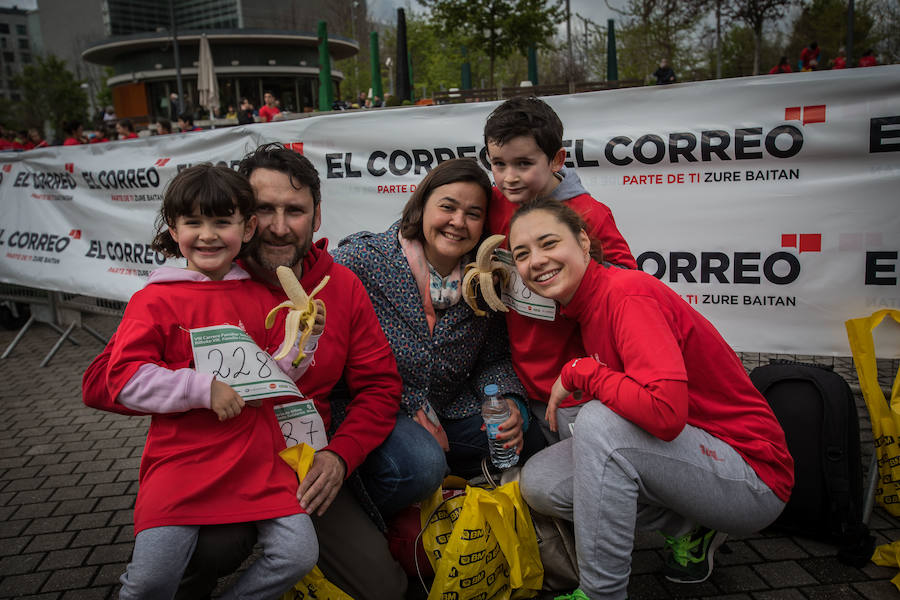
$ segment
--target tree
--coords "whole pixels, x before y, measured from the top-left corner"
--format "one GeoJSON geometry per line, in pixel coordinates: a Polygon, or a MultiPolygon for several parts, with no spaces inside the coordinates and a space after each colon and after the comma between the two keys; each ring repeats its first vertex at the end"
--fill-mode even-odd
{"type": "MultiPolygon", "coordinates": [[[[820,68],[825,66],[836,56],[839,49],[845,46],[847,38],[847,2],[843,0],[813,0],[809,5],[805,5],[794,22],[789,49],[796,57],[803,47],[816,40],[822,52],[819,61],[820,68]]],[[[867,48],[880,47],[884,39],[876,26],[875,10],[889,7],[889,2],[879,3],[862,1],[854,3],[854,15],[853,38],[854,42],[853,59],[857,59],[867,48]]],[[[888,21],[881,13],[877,21],[883,24],[888,21]]]]}
{"type": "Polygon", "coordinates": [[[113,99],[112,90],[108,84],[108,80],[114,76],[114,68],[107,66],[103,68],[103,74],[95,97],[96,105],[101,111],[105,109],[106,106],[113,106],[113,99]]]}
{"type": "Polygon", "coordinates": [[[25,66],[21,74],[16,76],[15,85],[21,88],[23,93],[23,118],[25,127],[42,128],[45,121],[49,121],[52,127],[60,133],[63,121],[76,119],[84,121],[88,107],[88,98],[80,83],[66,67],[66,62],[54,55],[50,54],[44,57],[37,56],[34,63],[25,66]]]}
{"type": "Polygon", "coordinates": [[[703,54],[697,42],[698,26],[704,16],[709,4],[708,0],[630,0],[622,10],[607,5],[624,17],[622,26],[617,28],[617,47],[620,75],[624,79],[637,79],[646,80],[656,68],[660,59],[665,58],[671,63],[682,79],[686,78],[684,74],[695,71],[697,63],[702,60],[703,54]]]}
{"type": "Polygon", "coordinates": [[[557,24],[563,20],[561,0],[418,0],[431,10],[432,20],[444,35],[462,34],[469,49],[483,52],[489,59],[489,85],[494,88],[494,78],[497,59],[504,59],[515,50],[524,55],[530,44],[536,44],[538,48],[548,48],[557,24]]]}
{"type": "MultiPolygon", "coordinates": [[[[874,0],[867,3],[875,20],[875,25],[873,33],[876,40],[873,45],[882,61],[887,64],[900,62],[900,4],[895,0],[874,0]]],[[[861,52],[857,51],[857,57],[861,52]]]]}
{"type": "Polygon", "coordinates": [[[797,0],[735,0],[723,4],[723,13],[735,21],[743,23],[753,32],[754,47],[753,62],[753,75],[758,75],[760,71],[760,60],[763,44],[763,30],[767,21],[773,21],[783,18],[788,10],[797,4],[797,0]]]}
{"type": "MultiPolygon", "coordinates": [[[[754,40],[754,34],[747,26],[735,24],[723,31],[721,52],[722,64],[722,76],[727,78],[753,75],[754,40]]],[[[771,38],[763,37],[760,59],[760,65],[776,65],[781,55],[785,54],[782,41],[783,36],[779,34],[771,38]]],[[[708,50],[710,58],[710,65],[714,64],[715,49],[711,46],[708,50]]]]}

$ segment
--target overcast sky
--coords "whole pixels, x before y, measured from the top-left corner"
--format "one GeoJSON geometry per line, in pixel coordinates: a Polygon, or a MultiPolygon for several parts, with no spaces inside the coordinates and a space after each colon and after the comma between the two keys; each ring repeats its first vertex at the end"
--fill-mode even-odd
{"type": "Polygon", "coordinates": [[[36,9],[36,0],[0,0],[0,7],[5,8],[11,8],[16,7],[28,10],[36,9]]]}
{"type": "MultiPolygon", "coordinates": [[[[570,9],[572,13],[572,19],[573,33],[577,32],[579,27],[583,27],[582,22],[574,16],[578,14],[591,20],[604,27],[608,18],[617,18],[616,14],[607,7],[605,0],[570,0],[570,9]]],[[[415,0],[367,0],[370,18],[386,22],[394,22],[396,18],[396,8],[402,7],[415,12],[422,12],[422,6],[415,0]]],[[[36,9],[38,0],[0,0],[0,7],[10,7],[17,6],[24,9],[36,9]]],[[[610,4],[614,6],[623,6],[627,0],[610,0],[610,4]]],[[[564,31],[564,25],[560,28],[564,31]]]]}

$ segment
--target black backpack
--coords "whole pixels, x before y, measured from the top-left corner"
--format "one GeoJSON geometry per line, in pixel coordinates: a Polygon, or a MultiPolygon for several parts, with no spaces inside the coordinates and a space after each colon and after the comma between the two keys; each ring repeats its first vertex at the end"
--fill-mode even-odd
{"type": "Polygon", "coordinates": [[[858,415],[853,395],[847,382],[829,366],[778,360],[773,360],[770,364],[753,369],[750,374],[751,381],[767,400],[784,431],[789,451],[794,459],[795,483],[790,499],[774,526],[788,532],[833,543],[840,547],[838,557],[845,563],[861,567],[867,563],[874,549],[874,541],[862,520],[863,508],[863,488],[858,415]]]}

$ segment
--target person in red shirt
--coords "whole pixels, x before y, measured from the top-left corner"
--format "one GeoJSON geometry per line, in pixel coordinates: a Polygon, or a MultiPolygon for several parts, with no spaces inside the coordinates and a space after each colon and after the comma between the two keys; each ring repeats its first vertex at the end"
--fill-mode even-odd
{"type": "Polygon", "coordinates": [[[769,74],[790,73],[793,71],[788,63],[788,59],[786,56],[782,56],[778,64],[772,68],[769,72],[769,74]]]}
{"type": "Polygon", "coordinates": [[[703,582],[711,574],[714,552],[728,533],[747,534],[769,526],[783,510],[793,487],[793,463],[781,428],[766,400],[752,385],[738,357],[710,323],[667,286],[646,272],[616,268],[602,262],[602,248],[588,236],[585,224],[572,209],[551,200],[538,200],[518,210],[510,227],[510,247],[518,273],[528,288],[559,303],[563,316],[579,323],[585,354],[567,361],[553,386],[547,408],[546,420],[566,438],[533,456],[523,468],[520,481],[524,498],[536,511],[575,521],[580,590],[562,598],[626,598],[635,528],[663,531],[672,552],[664,567],[668,580],[687,583],[703,582]],[[557,412],[557,407],[575,404],[580,408],[574,419],[557,412]]]}
{"type": "Polygon", "coordinates": [[[5,128],[0,124],[0,151],[13,151],[13,146],[11,141],[7,139],[7,132],[5,128]]]}
{"type": "Polygon", "coordinates": [[[47,147],[48,143],[43,138],[39,131],[35,128],[28,129],[28,141],[26,144],[26,149],[30,149],[47,147]]]}
{"type": "MultiPolygon", "coordinates": [[[[507,235],[511,218],[521,204],[541,197],[555,198],[576,210],[590,226],[590,234],[603,241],[608,260],[622,267],[633,269],[637,266],[627,243],[617,227],[610,209],[587,192],[574,170],[564,168],[566,149],[562,146],[563,124],[551,107],[538,98],[519,97],[508,100],[495,109],[485,123],[484,138],[495,184],[488,212],[488,228],[491,233],[507,235]]],[[[553,383],[566,360],[583,355],[580,335],[574,322],[560,317],[554,311],[538,319],[530,311],[511,308],[506,314],[513,365],[529,396],[532,409],[546,437],[551,441],[558,439],[541,419],[553,383]],[[547,347],[555,348],[553,352],[546,352],[547,347]]]]}
{"type": "Polygon", "coordinates": [[[817,42],[813,41],[809,46],[804,48],[801,52],[800,58],[801,66],[801,70],[805,71],[812,70],[811,62],[815,61],[817,65],[820,52],[817,42]]]}
{"type": "Polygon", "coordinates": [[[194,118],[192,114],[188,112],[185,112],[178,116],[178,126],[181,132],[187,132],[202,131],[202,128],[195,126],[194,122],[194,118]]]}
{"type": "Polygon", "coordinates": [[[78,120],[72,120],[64,122],[62,128],[65,135],[66,136],[63,142],[63,146],[74,145],[78,145],[87,143],[84,136],[82,123],[78,120]]]}
{"type": "MultiPolygon", "coordinates": [[[[327,306],[329,324],[316,349],[316,361],[297,383],[306,396],[312,398],[329,434],[327,446],[317,453],[301,492],[302,505],[313,517],[319,537],[321,553],[318,565],[329,579],[358,600],[403,599],[408,585],[407,575],[390,554],[383,531],[385,525],[376,507],[376,494],[383,504],[419,485],[418,448],[434,439],[426,430],[408,419],[397,419],[403,387],[397,366],[364,285],[351,270],[335,263],[328,251],[328,240],[312,241],[321,223],[319,175],[308,159],[278,144],[268,144],[247,155],[238,170],[250,179],[257,199],[258,238],[250,254],[239,264],[259,283],[281,299],[287,299],[274,272],[278,265],[291,266],[305,290],[313,290],[327,275],[331,280],[317,295],[327,306]]],[[[238,524],[201,526],[197,548],[177,594],[185,598],[208,597],[217,585],[217,579],[236,571],[252,550],[256,537],[256,527],[238,524]]],[[[123,414],[138,414],[110,398],[102,385],[109,361],[109,346],[85,371],[82,392],[85,405],[123,414]]],[[[434,489],[416,489],[422,500],[434,489]]]]}
{"type": "Polygon", "coordinates": [[[858,62],[858,67],[871,67],[877,65],[877,60],[872,49],[867,49],[860,58],[858,62]]]}
{"type": "Polygon", "coordinates": [[[259,115],[263,120],[265,122],[271,122],[277,115],[281,113],[280,109],[276,105],[275,98],[271,92],[265,92],[264,97],[264,105],[259,110],[259,115]]]}
{"type": "Polygon", "coordinates": [[[838,70],[841,69],[846,69],[846,50],[842,47],[838,50],[838,55],[833,59],[832,64],[832,69],[838,70]]]}
{"type": "Polygon", "coordinates": [[[127,118],[122,118],[116,124],[116,131],[119,140],[134,139],[139,137],[136,132],[132,121],[127,118]]]}
{"type": "MultiPolygon", "coordinates": [[[[172,598],[194,550],[202,524],[253,523],[267,558],[256,562],[234,584],[235,597],[276,597],[285,592],[315,566],[319,549],[313,523],[299,501],[296,473],[278,455],[286,443],[272,406],[288,383],[302,375],[310,363],[314,347],[293,346],[279,362],[267,354],[285,343],[283,327],[268,328],[266,314],[279,300],[232,262],[253,237],[256,227],[253,190],[246,178],[228,168],[199,165],[181,171],[166,189],[153,248],[170,257],[186,258],[186,269],[164,266],[152,272],[146,287],[131,296],[111,346],[106,382],[110,397],[127,408],[153,415],[142,456],[137,499],[134,510],[135,538],[133,556],[123,576],[119,599],[172,598]],[[239,362],[235,373],[222,374],[222,362],[205,361],[204,356],[238,351],[256,357],[262,366],[242,381],[234,379],[245,366],[239,362]],[[256,378],[280,390],[266,395],[269,386],[259,386],[254,401],[243,399],[235,388],[261,383],[256,378]],[[232,344],[213,341],[217,335],[232,344]]],[[[324,328],[324,310],[311,335],[318,336],[324,328]]],[[[302,396],[295,388],[290,401],[302,396]]]]}

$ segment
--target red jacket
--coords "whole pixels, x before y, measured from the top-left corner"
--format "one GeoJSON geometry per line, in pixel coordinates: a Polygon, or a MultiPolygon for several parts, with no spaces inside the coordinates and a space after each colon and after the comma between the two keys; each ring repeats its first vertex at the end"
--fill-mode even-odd
{"type": "Polygon", "coordinates": [[[267,105],[263,105],[259,110],[259,116],[266,122],[271,122],[277,114],[281,113],[280,109],[274,106],[270,107],[267,105]]]}
{"type": "Polygon", "coordinates": [[[740,360],[710,322],[688,305],[672,290],[649,274],[639,271],[604,267],[591,262],[574,297],[563,309],[564,316],[577,320],[581,330],[587,357],[571,361],[562,369],[562,383],[568,390],[584,389],[583,401],[597,399],[617,413],[655,436],[667,441],[674,439],[688,423],[726,442],[738,452],[781,500],[788,501],[793,483],[793,460],[787,449],[784,433],[767,402],[751,383],[740,360]]]}
{"type": "MultiPolygon", "coordinates": [[[[357,277],[347,268],[334,263],[327,251],[327,240],[319,240],[311,249],[304,261],[301,285],[310,292],[326,274],[332,278],[317,296],[327,307],[326,329],[319,341],[314,362],[297,383],[302,392],[313,399],[326,427],[330,429],[333,403],[330,396],[333,387],[343,376],[352,397],[343,420],[325,448],[338,454],[347,463],[347,476],[359,466],[368,454],[384,441],[395,425],[403,385],[394,358],[364,287],[357,277]]],[[[113,339],[107,347],[89,366],[83,378],[83,401],[88,406],[122,414],[140,414],[116,403],[105,390],[105,376],[113,339]]],[[[268,286],[279,298],[287,299],[281,287],[268,286]]]]}
{"type": "MultiPolygon", "coordinates": [[[[320,338],[313,362],[297,383],[302,392],[313,399],[326,427],[330,428],[334,403],[329,401],[330,392],[343,376],[352,396],[345,417],[325,448],[338,454],[346,463],[348,476],[361,464],[368,454],[383,442],[393,429],[400,406],[402,383],[392,351],[382,330],[367,292],[361,281],[350,269],[335,263],[327,250],[328,240],[322,239],[313,245],[303,262],[303,274],[300,281],[306,291],[311,292],[326,274],[332,278],[316,296],[325,303],[327,311],[325,331],[320,338]]],[[[287,298],[280,286],[270,286],[271,291],[283,299],[287,298]]]]}
{"type": "MultiPolygon", "coordinates": [[[[275,518],[303,512],[296,497],[297,483],[295,472],[277,455],[286,445],[269,399],[260,407],[245,407],[238,416],[220,423],[214,411],[206,408],[153,415],[141,460],[138,494],[134,512],[135,534],[147,528],[174,525],[202,525],[253,521],[275,518]]],[[[116,398],[142,364],[153,363],[174,370],[194,366],[189,330],[220,324],[240,325],[262,350],[275,351],[284,333],[265,329],[264,316],[274,301],[264,287],[248,279],[238,280],[152,283],[132,296],[109,350],[106,378],[110,398],[116,398]]]]}
{"type": "Polygon", "coordinates": [[[858,65],[860,67],[871,67],[877,65],[877,61],[874,55],[869,55],[867,56],[863,56],[859,58],[858,65]]]}
{"type": "MultiPolygon", "coordinates": [[[[546,403],[551,389],[563,366],[570,359],[584,355],[580,333],[575,322],[557,315],[553,322],[523,316],[510,309],[506,314],[513,364],[517,375],[532,399],[546,403]]],[[[576,211],[586,223],[591,237],[601,242],[606,260],[615,264],[635,269],[636,263],[624,238],[617,228],[610,209],[585,192],[562,201],[576,211]]],[[[518,205],[506,199],[495,186],[488,213],[490,233],[500,233],[508,236],[510,221],[518,205]]],[[[575,172],[568,171],[558,190],[575,172]]],[[[576,187],[582,189],[579,182],[576,187]]]]}

